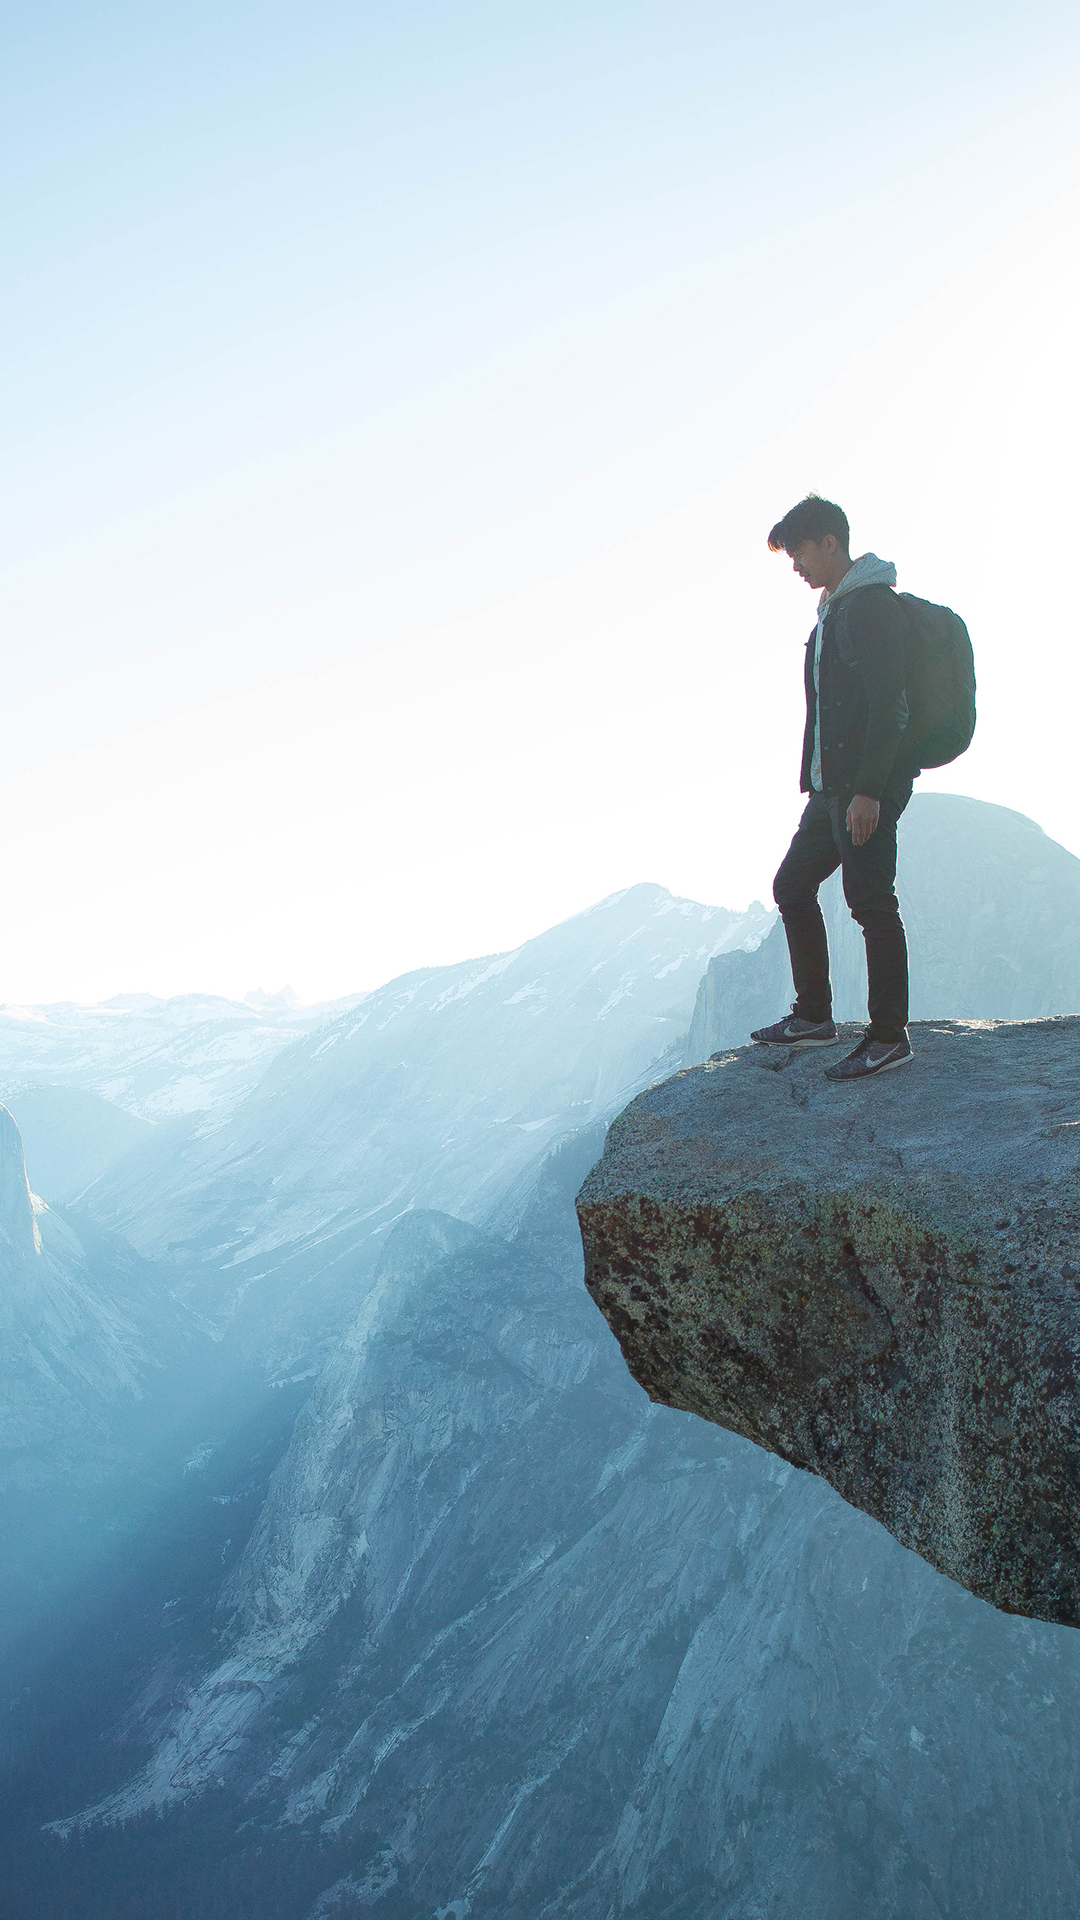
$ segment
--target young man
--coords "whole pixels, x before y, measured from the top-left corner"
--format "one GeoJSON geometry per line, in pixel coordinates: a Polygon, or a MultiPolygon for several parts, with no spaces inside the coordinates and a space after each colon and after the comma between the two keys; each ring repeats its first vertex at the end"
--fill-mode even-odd
{"type": "Polygon", "coordinates": [[[905,684],[906,615],[894,591],[896,568],[869,553],[852,562],[847,518],[838,506],[811,494],[793,508],[769,533],[769,548],[788,553],[798,576],[819,593],[817,625],[808,642],[805,665],[806,717],[800,786],[809,797],[797,831],[774,882],[774,896],[785,925],[796,995],[791,1014],[750,1036],[758,1044],[790,1047],[835,1046],[827,935],[817,898],[820,884],[840,866],[846,903],[863,930],[867,954],[869,1026],[856,1051],[825,1070],[831,1080],[856,1080],[909,1063],[913,1056],[907,1032],[908,968],[906,937],[894,888],[897,822],[908,802],[917,768],[903,754],[908,714],[905,684]]]}

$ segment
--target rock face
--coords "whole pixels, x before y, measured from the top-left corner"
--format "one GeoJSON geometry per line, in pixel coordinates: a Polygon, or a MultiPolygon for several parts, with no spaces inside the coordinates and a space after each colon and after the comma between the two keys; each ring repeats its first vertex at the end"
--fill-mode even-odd
{"type": "Polygon", "coordinates": [[[116,1444],[109,1427],[112,1413],[142,1399],[148,1378],[161,1369],[163,1354],[183,1352],[191,1335],[160,1279],[117,1243],[84,1242],[67,1220],[30,1192],[19,1130],[11,1113],[0,1104],[0,1475],[0,1499],[11,1487],[36,1488],[56,1478],[92,1479],[103,1471],[102,1456],[115,1468],[116,1444]]]}
{"type": "Polygon", "coordinates": [[[831,1055],[741,1048],[654,1085],[623,1111],[578,1199],[588,1287],[617,1336],[631,1371],[653,1399],[700,1415],[819,1475],[937,1568],[1001,1609],[1060,1624],[1080,1623],[1080,1017],[1007,1024],[946,1022],[913,1026],[914,1065],[863,1085],[833,1085],[822,1076],[831,1055]]]}

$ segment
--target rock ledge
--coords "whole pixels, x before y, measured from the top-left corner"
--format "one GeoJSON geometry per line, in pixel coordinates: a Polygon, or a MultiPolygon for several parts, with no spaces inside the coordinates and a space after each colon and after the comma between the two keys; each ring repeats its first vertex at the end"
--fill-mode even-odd
{"type": "Polygon", "coordinates": [[[862,1085],[832,1085],[822,1074],[833,1054],[738,1048],[649,1088],[621,1114],[578,1198],[588,1288],[616,1334],[630,1370],[654,1400],[695,1412],[818,1474],[941,1571],[1004,1611],[1080,1626],[1080,1016],[1018,1023],[924,1023],[911,1027],[915,1064],[862,1085]]]}

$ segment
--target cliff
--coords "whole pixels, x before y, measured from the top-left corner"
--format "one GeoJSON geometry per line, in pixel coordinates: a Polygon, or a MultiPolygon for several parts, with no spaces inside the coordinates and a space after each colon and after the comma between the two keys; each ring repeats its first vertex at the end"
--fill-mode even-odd
{"type": "Polygon", "coordinates": [[[1004,1611],[1080,1626],[1080,1017],[1007,1024],[946,1022],[913,1026],[914,1066],[860,1086],[833,1085],[822,1077],[829,1055],[736,1049],[647,1089],[620,1116],[578,1198],[588,1288],[615,1332],[630,1370],[654,1400],[698,1414],[817,1474],[942,1572],[1004,1611]]]}
{"type": "MultiPolygon", "coordinates": [[[[120,1434],[168,1355],[177,1360],[189,1353],[193,1336],[159,1275],[133,1257],[123,1244],[72,1223],[30,1192],[19,1129],[10,1111],[0,1104],[0,1526],[7,1549],[0,1577],[0,1617],[11,1604],[15,1568],[26,1548],[27,1526],[47,1537],[48,1525],[33,1504],[46,1486],[85,1487],[116,1474],[120,1462],[142,1456],[146,1436],[129,1430],[126,1445],[120,1434]],[[18,1524],[2,1501],[15,1494],[25,1502],[18,1524]]],[[[54,1538],[47,1550],[54,1562],[61,1557],[54,1538]]]]}

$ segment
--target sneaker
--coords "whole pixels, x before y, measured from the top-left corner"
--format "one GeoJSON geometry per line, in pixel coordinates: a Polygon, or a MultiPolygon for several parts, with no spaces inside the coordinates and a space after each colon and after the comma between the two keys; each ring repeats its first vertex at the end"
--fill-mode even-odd
{"type": "Polygon", "coordinates": [[[750,1038],[755,1044],[793,1048],[817,1046],[832,1046],[838,1044],[839,1039],[834,1022],[830,1019],[822,1023],[812,1023],[798,1017],[793,1006],[791,1013],[776,1023],[752,1032],[750,1038]]]}
{"type": "Polygon", "coordinates": [[[867,1034],[850,1055],[825,1070],[826,1077],[838,1081],[857,1080],[907,1064],[915,1057],[906,1031],[896,1043],[873,1042],[867,1034]]]}

